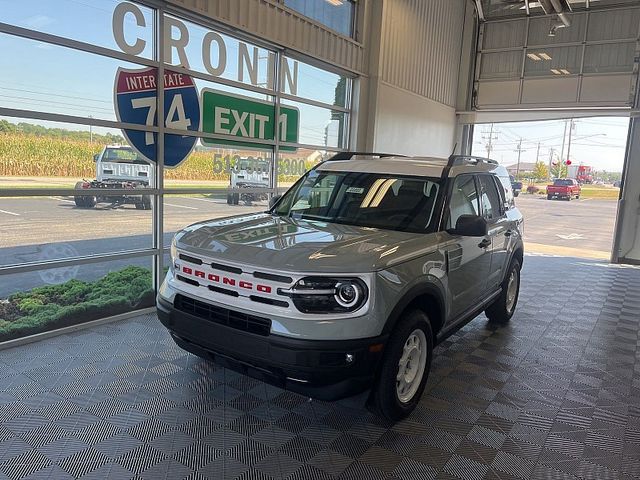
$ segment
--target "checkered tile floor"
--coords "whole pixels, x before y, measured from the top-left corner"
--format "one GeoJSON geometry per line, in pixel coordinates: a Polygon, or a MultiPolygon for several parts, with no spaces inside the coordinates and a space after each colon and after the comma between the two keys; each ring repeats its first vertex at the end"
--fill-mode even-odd
{"type": "Polygon", "coordinates": [[[215,366],[186,353],[176,347],[152,314],[62,336],[0,352],[0,478],[91,478],[200,479],[204,478],[371,479],[381,478],[418,479],[447,478],[472,479],[550,478],[619,479],[640,478],[640,269],[615,267],[591,261],[536,256],[526,258],[520,305],[509,327],[491,328],[481,316],[437,348],[427,389],[417,410],[409,419],[394,425],[374,417],[362,407],[362,396],[338,403],[311,401],[215,366]]]}

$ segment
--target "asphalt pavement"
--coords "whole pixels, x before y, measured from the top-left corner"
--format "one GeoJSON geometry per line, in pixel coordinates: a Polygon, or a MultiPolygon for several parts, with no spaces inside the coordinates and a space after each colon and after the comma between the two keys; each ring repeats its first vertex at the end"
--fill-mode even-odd
{"type": "MultiPolygon", "coordinates": [[[[32,197],[28,198],[0,198],[0,265],[16,264],[152,247],[152,212],[137,210],[133,204],[113,208],[108,204],[100,204],[94,209],[77,208],[70,197],[32,197]]],[[[609,200],[548,201],[546,197],[521,194],[516,200],[525,217],[525,239],[527,251],[572,256],[582,256],[607,258],[611,249],[617,202],[609,200]]],[[[171,196],[165,198],[165,244],[168,245],[175,231],[184,226],[201,220],[266,210],[266,204],[227,206],[225,198],[213,196],[171,196]]],[[[25,274],[18,274],[0,277],[0,299],[12,293],[51,283],[59,283],[73,278],[92,280],[99,278],[108,272],[132,264],[150,267],[150,258],[144,258],[55,269],[25,274]]]]}
{"type": "Polygon", "coordinates": [[[590,257],[609,258],[611,251],[618,203],[614,200],[590,199],[581,199],[569,201],[563,200],[547,200],[546,196],[539,195],[521,194],[516,200],[516,204],[523,214],[525,218],[524,238],[528,251],[545,250],[539,253],[570,253],[574,256],[581,256],[581,252],[590,257]],[[543,249],[538,246],[548,247],[543,249]]]}

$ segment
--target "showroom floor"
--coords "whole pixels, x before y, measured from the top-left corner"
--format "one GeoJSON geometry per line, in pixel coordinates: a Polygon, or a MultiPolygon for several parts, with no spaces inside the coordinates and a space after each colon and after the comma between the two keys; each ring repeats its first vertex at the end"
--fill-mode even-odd
{"type": "Polygon", "coordinates": [[[420,406],[410,418],[394,425],[378,419],[362,408],[362,397],[338,403],[315,402],[217,367],[177,349],[153,314],[101,326],[0,352],[0,478],[144,478],[155,479],[290,478],[309,479],[554,478],[621,479],[640,478],[640,270],[578,259],[526,256],[519,310],[508,327],[490,328],[482,316],[437,348],[432,373],[420,406]]]}

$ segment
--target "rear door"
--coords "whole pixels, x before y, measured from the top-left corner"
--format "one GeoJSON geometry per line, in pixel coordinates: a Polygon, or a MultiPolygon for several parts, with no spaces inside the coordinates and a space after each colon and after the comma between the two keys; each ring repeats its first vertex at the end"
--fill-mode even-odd
{"type": "MultiPolygon", "coordinates": [[[[490,272],[491,260],[489,249],[491,242],[487,242],[484,237],[466,237],[446,233],[447,239],[444,245],[444,250],[447,260],[448,280],[451,302],[451,313],[450,318],[457,318],[461,314],[473,307],[476,303],[486,293],[486,282],[490,272]]],[[[448,216],[446,230],[455,227],[458,218],[462,215],[480,215],[480,209],[479,198],[474,175],[460,175],[454,180],[453,187],[448,200],[448,216]]]]}
{"type": "Polygon", "coordinates": [[[509,243],[509,237],[512,233],[509,228],[510,224],[506,216],[505,201],[497,188],[496,179],[493,175],[487,174],[481,174],[477,175],[480,194],[481,211],[488,224],[488,234],[491,240],[491,245],[488,249],[490,256],[490,267],[489,274],[487,278],[487,289],[491,291],[495,290],[502,281],[506,267],[507,257],[507,250],[509,243]]]}

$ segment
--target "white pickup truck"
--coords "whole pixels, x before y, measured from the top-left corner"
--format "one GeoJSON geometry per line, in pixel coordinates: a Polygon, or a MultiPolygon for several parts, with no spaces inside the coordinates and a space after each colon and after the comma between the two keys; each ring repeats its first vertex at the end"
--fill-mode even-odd
{"type": "Polygon", "coordinates": [[[113,145],[107,145],[100,153],[93,156],[96,164],[96,179],[92,181],[84,180],[77,182],[75,186],[76,190],[91,189],[105,189],[104,195],[94,195],[74,196],[76,206],[83,208],[94,208],[97,203],[106,202],[111,203],[113,208],[126,203],[133,204],[139,209],[147,210],[151,208],[151,196],[140,190],[154,186],[154,171],[151,164],[129,146],[113,145]],[[108,189],[132,189],[131,194],[110,195],[108,189]]]}

